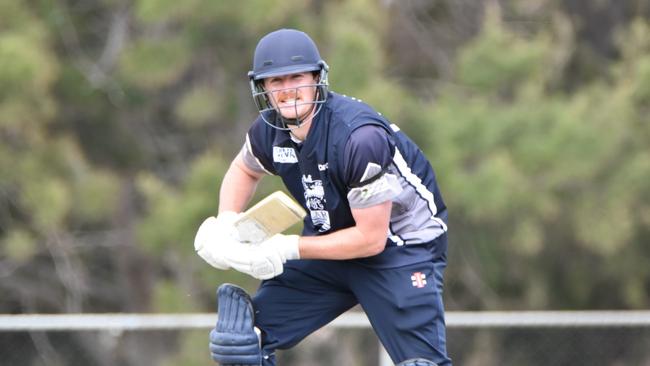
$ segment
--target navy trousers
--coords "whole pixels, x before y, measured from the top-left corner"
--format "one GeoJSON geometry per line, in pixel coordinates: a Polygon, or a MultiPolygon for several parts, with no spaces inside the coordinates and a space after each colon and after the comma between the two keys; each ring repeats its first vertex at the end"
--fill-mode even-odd
{"type": "Polygon", "coordinates": [[[446,266],[446,256],[442,255],[433,260],[395,268],[371,268],[354,261],[300,260],[287,262],[283,275],[263,282],[253,299],[256,315],[255,324],[262,332],[263,366],[275,366],[275,350],[291,348],[308,335],[331,321],[344,312],[357,304],[361,305],[378,337],[395,364],[413,358],[423,358],[431,360],[440,366],[450,366],[451,361],[447,354],[443,303],[442,299],[443,273],[446,266]]]}

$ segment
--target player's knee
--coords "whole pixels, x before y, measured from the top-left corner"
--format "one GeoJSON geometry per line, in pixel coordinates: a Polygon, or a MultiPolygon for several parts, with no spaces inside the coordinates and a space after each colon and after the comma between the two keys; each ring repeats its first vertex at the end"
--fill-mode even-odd
{"type": "Polygon", "coordinates": [[[397,366],[438,366],[433,362],[425,359],[419,358],[415,359],[411,359],[403,361],[396,365],[397,366]]]}
{"type": "Polygon", "coordinates": [[[254,332],[251,334],[240,334],[219,332],[217,329],[213,329],[210,334],[210,343],[209,347],[211,353],[212,359],[222,365],[261,365],[261,353],[257,336],[254,332]]]}

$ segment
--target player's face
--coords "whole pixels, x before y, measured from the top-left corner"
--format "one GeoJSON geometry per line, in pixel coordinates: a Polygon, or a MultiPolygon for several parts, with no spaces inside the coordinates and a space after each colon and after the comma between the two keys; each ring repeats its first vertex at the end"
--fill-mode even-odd
{"type": "Polygon", "coordinates": [[[304,119],[308,114],[312,112],[316,95],[316,77],[310,72],[306,72],[267,78],[263,80],[265,90],[269,91],[269,98],[274,108],[280,112],[284,118],[291,119],[304,119]]]}

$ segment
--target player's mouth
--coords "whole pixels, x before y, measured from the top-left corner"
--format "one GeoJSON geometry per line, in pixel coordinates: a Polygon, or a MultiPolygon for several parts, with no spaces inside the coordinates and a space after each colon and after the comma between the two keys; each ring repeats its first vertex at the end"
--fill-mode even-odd
{"type": "Polygon", "coordinates": [[[300,103],[302,100],[302,98],[286,98],[288,99],[284,99],[280,100],[280,103],[279,103],[281,107],[293,107],[300,103]]]}

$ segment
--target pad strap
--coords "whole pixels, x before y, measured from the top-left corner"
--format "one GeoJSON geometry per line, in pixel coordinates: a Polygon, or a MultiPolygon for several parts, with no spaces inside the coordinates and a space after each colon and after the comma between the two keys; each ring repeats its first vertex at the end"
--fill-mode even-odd
{"type": "Polygon", "coordinates": [[[254,330],[254,313],[251,298],[242,288],[231,284],[223,284],[217,289],[218,303],[218,320],[215,328],[210,332],[210,348],[212,359],[222,365],[240,366],[261,365],[262,360],[258,337],[254,330]]]}

